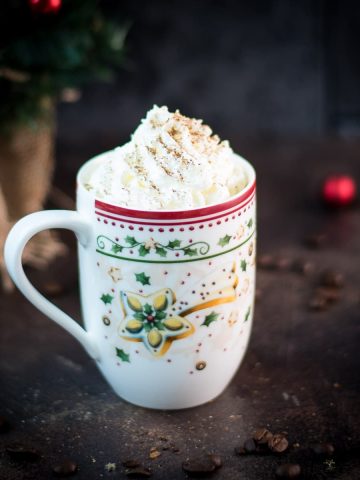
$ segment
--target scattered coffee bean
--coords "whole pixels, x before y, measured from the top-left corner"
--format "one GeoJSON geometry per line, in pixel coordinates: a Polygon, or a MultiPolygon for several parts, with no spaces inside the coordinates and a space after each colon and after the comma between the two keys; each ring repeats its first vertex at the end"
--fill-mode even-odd
{"type": "Polygon", "coordinates": [[[7,433],[10,429],[10,424],[6,418],[2,416],[0,416],[0,433],[7,433]]]}
{"type": "Polygon", "coordinates": [[[280,434],[276,434],[271,437],[268,442],[268,446],[270,450],[276,453],[281,453],[285,451],[288,447],[288,441],[284,435],[280,434]]]}
{"type": "Polygon", "coordinates": [[[130,478],[148,478],[152,476],[152,473],[150,469],[140,466],[125,472],[126,476],[130,478]]]}
{"type": "Polygon", "coordinates": [[[18,443],[14,443],[5,447],[6,451],[12,459],[17,461],[34,462],[39,460],[41,456],[40,452],[35,448],[18,443]]]}
{"type": "Polygon", "coordinates": [[[328,305],[328,303],[324,297],[320,295],[315,295],[315,296],[311,298],[308,304],[308,308],[311,310],[316,311],[323,311],[327,309],[328,305]]]}
{"type": "Polygon", "coordinates": [[[122,462],[122,465],[127,468],[135,468],[140,466],[140,462],[138,460],[134,459],[129,459],[122,462]]]}
{"type": "Polygon", "coordinates": [[[295,478],[299,477],[301,473],[301,469],[300,465],[296,464],[292,464],[288,463],[290,464],[285,464],[279,465],[276,469],[276,476],[280,478],[295,478]]]}
{"type": "Polygon", "coordinates": [[[157,449],[156,447],[152,447],[150,450],[149,454],[149,458],[151,459],[155,459],[159,457],[161,454],[157,449]]]}
{"type": "Polygon", "coordinates": [[[314,269],[314,267],[312,263],[306,260],[297,260],[293,263],[292,267],[293,271],[300,274],[304,275],[308,275],[312,273],[314,269]]]}
{"type": "Polygon", "coordinates": [[[211,460],[210,455],[204,455],[204,456],[193,458],[186,461],[182,463],[182,467],[184,471],[190,475],[197,476],[204,476],[211,473],[215,471],[217,467],[213,461],[211,460]]]}
{"type": "Polygon", "coordinates": [[[261,428],[256,431],[253,436],[254,441],[258,444],[268,444],[268,442],[273,436],[273,435],[270,431],[265,428],[261,428]]]}
{"type": "Polygon", "coordinates": [[[327,238],[326,234],[322,233],[315,233],[307,236],[304,240],[304,245],[309,248],[312,249],[318,249],[324,246],[327,240],[327,238]]]}
{"type": "Polygon", "coordinates": [[[265,255],[260,255],[257,259],[257,265],[259,269],[271,270],[275,268],[276,264],[275,260],[273,256],[268,254],[263,254],[265,255]]]}
{"type": "Polygon", "coordinates": [[[312,449],[315,454],[320,455],[332,456],[334,454],[335,450],[334,446],[330,443],[323,443],[321,444],[316,444],[312,446],[312,449]]]}
{"type": "Polygon", "coordinates": [[[323,298],[328,302],[326,303],[334,303],[340,300],[341,296],[340,290],[338,288],[330,287],[318,287],[316,291],[316,296],[319,296],[323,298]]]}
{"type": "Polygon", "coordinates": [[[341,288],[344,286],[344,278],[342,273],[330,270],[328,270],[323,273],[320,280],[321,285],[326,287],[341,288]]]}
{"type": "Polygon", "coordinates": [[[254,453],[257,451],[257,447],[255,442],[253,438],[248,438],[244,443],[244,448],[247,454],[248,453],[254,453]]]}
{"type": "Polygon", "coordinates": [[[212,461],[216,468],[220,468],[222,465],[222,460],[220,455],[216,454],[210,454],[209,457],[211,461],[212,461]]]}
{"type": "Polygon", "coordinates": [[[78,467],[76,463],[71,460],[64,460],[63,462],[57,465],[53,466],[52,470],[54,475],[58,477],[68,477],[76,474],[78,467]]]}

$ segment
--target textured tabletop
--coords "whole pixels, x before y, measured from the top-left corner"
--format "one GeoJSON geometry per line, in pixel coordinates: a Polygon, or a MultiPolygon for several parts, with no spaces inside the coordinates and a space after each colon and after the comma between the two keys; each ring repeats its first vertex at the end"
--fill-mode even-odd
{"type": "MultiPolygon", "coordinates": [[[[359,337],[360,297],[360,206],[336,212],[324,209],[318,199],[319,182],[329,173],[343,171],[350,173],[360,182],[360,142],[333,139],[323,140],[239,139],[233,146],[253,162],[258,174],[258,258],[261,262],[257,278],[258,291],[253,331],[247,354],[232,383],[218,399],[201,407],[177,412],[150,411],[125,403],[112,392],[93,363],[77,343],[65,332],[38,312],[17,292],[0,296],[1,325],[0,344],[0,414],[8,419],[12,427],[9,432],[0,434],[0,479],[52,479],[54,466],[69,458],[79,466],[74,479],[126,478],[129,471],[121,462],[136,460],[151,471],[153,479],[174,480],[188,478],[181,465],[189,458],[211,453],[220,454],[223,465],[213,473],[213,479],[274,479],[277,465],[288,462],[300,464],[305,479],[360,479],[359,337]],[[289,449],[283,454],[236,454],[233,449],[240,448],[258,427],[266,427],[274,433],[284,432],[289,442],[289,449]],[[333,301],[324,306],[314,306],[314,292],[321,283],[325,269],[344,275],[344,286],[335,292],[333,301]],[[16,442],[40,451],[40,458],[19,460],[5,448],[16,442]],[[314,444],[329,442],[335,447],[334,456],[317,455],[311,448],[314,444]],[[321,233],[325,240],[306,245],[303,239],[321,233]]],[[[50,281],[59,283],[65,288],[53,300],[75,318],[79,318],[75,242],[67,233],[65,237],[71,248],[67,259],[56,263],[49,273],[29,272],[30,277],[42,288],[50,281]]],[[[60,151],[61,166],[56,178],[57,184],[68,189],[69,180],[77,153],[68,148],[60,151]]]]}

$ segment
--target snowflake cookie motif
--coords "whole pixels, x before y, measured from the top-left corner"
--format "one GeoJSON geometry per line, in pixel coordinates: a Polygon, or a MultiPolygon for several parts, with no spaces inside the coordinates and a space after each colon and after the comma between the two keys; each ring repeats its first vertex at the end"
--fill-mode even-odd
{"type": "Polygon", "coordinates": [[[162,355],[167,351],[171,344],[176,339],[184,338],[194,333],[194,326],[185,318],[169,311],[170,307],[175,303],[175,295],[171,289],[166,288],[157,291],[149,295],[142,295],[131,292],[121,292],[121,301],[125,316],[119,328],[119,332],[123,339],[142,342],[154,356],[162,355]]]}

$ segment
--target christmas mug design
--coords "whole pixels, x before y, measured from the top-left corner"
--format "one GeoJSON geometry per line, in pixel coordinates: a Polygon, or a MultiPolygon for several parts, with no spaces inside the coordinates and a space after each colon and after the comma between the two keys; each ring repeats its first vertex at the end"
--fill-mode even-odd
{"type": "Polygon", "coordinates": [[[250,334],[254,308],[256,236],[255,173],[251,165],[239,156],[238,159],[247,175],[248,183],[244,190],[224,203],[181,211],[151,211],[130,209],[99,201],[87,187],[87,177],[102,159],[100,155],[85,164],[78,173],[77,211],[45,211],[32,214],[19,221],[9,234],[5,248],[5,259],[9,273],[20,290],[35,306],[77,338],[97,364],[102,373],[118,395],[130,402],[145,407],[163,409],[179,409],[200,405],[218,396],[227,386],[243,359],[250,334]],[[28,240],[37,233],[48,228],[63,228],[73,230],[78,238],[79,268],[81,300],[85,329],[40,294],[28,281],[21,264],[21,254],[28,240]]]}

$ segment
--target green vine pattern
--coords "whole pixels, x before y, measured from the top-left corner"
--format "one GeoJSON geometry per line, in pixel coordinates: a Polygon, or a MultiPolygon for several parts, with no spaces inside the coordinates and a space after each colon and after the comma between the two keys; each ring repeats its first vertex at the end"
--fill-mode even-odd
{"type": "Polygon", "coordinates": [[[194,257],[195,256],[204,256],[209,252],[210,246],[207,242],[200,241],[189,244],[185,246],[181,246],[181,240],[176,239],[168,242],[166,245],[160,243],[151,238],[147,241],[140,242],[134,237],[130,236],[126,236],[122,245],[103,235],[99,235],[97,238],[97,245],[99,249],[105,251],[108,249],[115,255],[124,251],[132,249],[132,250],[137,249],[138,255],[141,257],[146,257],[152,251],[160,257],[167,257],[167,252],[182,252],[184,256],[194,257]]]}

